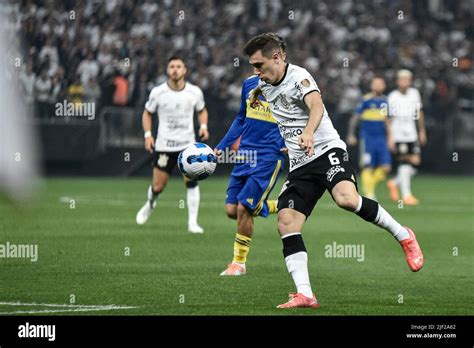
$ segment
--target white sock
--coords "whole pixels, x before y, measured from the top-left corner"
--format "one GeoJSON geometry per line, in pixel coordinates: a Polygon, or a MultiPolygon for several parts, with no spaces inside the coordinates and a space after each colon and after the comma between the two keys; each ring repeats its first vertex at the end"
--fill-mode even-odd
{"type": "Polygon", "coordinates": [[[150,185],[147,192],[147,196],[149,201],[150,201],[152,205],[158,197],[160,193],[154,194],[152,190],[152,186],[150,185]]]}
{"type": "Polygon", "coordinates": [[[403,164],[399,166],[398,173],[399,178],[400,182],[400,189],[402,196],[402,198],[404,198],[411,195],[411,176],[414,174],[412,166],[408,164],[403,164]]]}
{"type": "Polygon", "coordinates": [[[378,226],[383,228],[391,234],[399,241],[410,237],[408,231],[399,223],[379,204],[377,216],[374,222],[378,226]]]}
{"type": "Polygon", "coordinates": [[[188,219],[188,224],[191,225],[197,225],[198,212],[199,208],[200,198],[200,193],[199,186],[195,186],[197,187],[189,188],[187,190],[187,197],[188,219]]]}
{"type": "Polygon", "coordinates": [[[297,293],[301,293],[307,297],[312,298],[313,296],[313,291],[312,291],[309,279],[308,264],[307,266],[308,260],[307,253],[303,251],[285,257],[285,260],[287,268],[292,277],[297,289],[297,293]]]}

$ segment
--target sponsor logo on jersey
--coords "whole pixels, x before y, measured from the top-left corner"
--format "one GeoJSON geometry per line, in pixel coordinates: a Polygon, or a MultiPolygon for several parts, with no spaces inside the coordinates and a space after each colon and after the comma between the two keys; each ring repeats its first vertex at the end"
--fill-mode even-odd
{"type": "MultiPolygon", "coordinates": [[[[310,157],[308,154],[308,153],[305,152],[304,154],[298,157],[292,158],[290,161],[290,169],[291,169],[296,166],[307,161],[310,157]]],[[[314,153],[313,156],[315,155],[314,153]]]]}
{"type": "Polygon", "coordinates": [[[291,109],[291,105],[290,102],[288,102],[283,94],[279,94],[277,98],[279,101],[281,105],[284,109],[289,110],[291,109]]]}
{"type": "Polygon", "coordinates": [[[181,141],[167,140],[166,145],[168,147],[178,147],[186,145],[190,143],[189,141],[181,141]]]}
{"type": "Polygon", "coordinates": [[[333,179],[335,175],[336,175],[340,172],[345,172],[345,169],[339,165],[335,165],[328,170],[326,174],[328,182],[332,182],[333,179]]]}
{"type": "Polygon", "coordinates": [[[271,113],[271,110],[268,102],[260,100],[261,104],[257,104],[256,108],[251,108],[249,99],[247,99],[246,104],[247,106],[246,111],[247,109],[246,116],[248,118],[257,119],[263,121],[269,122],[276,123],[276,121],[273,117],[271,113]]]}
{"type": "Polygon", "coordinates": [[[283,138],[285,140],[298,136],[302,134],[302,129],[298,128],[297,129],[293,128],[289,128],[286,126],[280,125],[279,128],[281,135],[283,138]]]}

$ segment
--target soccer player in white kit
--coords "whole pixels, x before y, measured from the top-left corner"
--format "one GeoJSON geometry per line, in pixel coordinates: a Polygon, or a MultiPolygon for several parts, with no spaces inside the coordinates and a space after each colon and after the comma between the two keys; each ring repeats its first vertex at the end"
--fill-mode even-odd
{"type": "Polygon", "coordinates": [[[416,174],[416,169],[421,163],[421,152],[420,145],[424,146],[427,140],[424,122],[424,115],[422,109],[422,103],[419,91],[415,88],[411,87],[412,81],[412,73],[408,70],[403,69],[397,72],[397,84],[398,88],[390,93],[388,97],[388,101],[389,119],[393,142],[391,150],[395,153],[398,163],[398,167],[397,174],[395,178],[387,182],[387,186],[390,192],[390,196],[393,201],[399,201],[398,187],[400,189],[402,196],[403,203],[407,205],[415,205],[419,204],[418,199],[413,196],[411,190],[411,178],[416,174]]]}
{"type": "MultiPolygon", "coordinates": [[[[167,69],[168,81],[152,89],[148,100],[145,105],[145,109],[142,116],[142,120],[145,142],[145,149],[151,153],[155,152],[155,157],[153,163],[153,175],[152,184],[148,187],[147,200],[136,216],[136,222],[140,225],[146,223],[156,205],[156,201],[165,188],[172,170],[176,166],[178,154],[189,145],[195,142],[194,121],[194,113],[197,112],[200,127],[199,132],[202,141],[208,140],[209,136],[207,127],[208,119],[208,114],[201,89],[185,80],[186,68],[184,61],[180,57],[174,56],[169,59],[167,69]],[[152,115],[157,112],[159,121],[157,139],[153,138],[151,129],[152,125],[152,115]]],[[[203,233],[203,229],[197,223],[200,198],[200,193],[198,183],[183,176],[187,191],[188,225],[188,231],[194,233],[203,233]]]]}
{"type": "Polygon", "coordinates": [[[383,208],[375,201],[358,194],[355,173],[349,161],[345,143],[341,140],[329,117],[322,101],[320,91],[314,79],[304,68],[285,62],[280,49],[282,45],[281,40],[275,33],[266,33],[252,38],[245,46],[244,51],[260,80],[259,85],[252,92],[250,98],[250,106],[260,102],[257,98],[261,92],[269,104],[273,116],[276,120],[282,136],[289,151],[290,171],[278,199],[278,229],[283,245],[283,253],[287,268],[292,277],[297,289],[297,293],[290,293],[288,301],[277,308],[318,308],[319,306],[310,284],[308,269],[308,258],[301,232],[304,224],[320,197],[328,190],[339,207],[355,213],[365,220],[373,223],[386,230],[399,241],[405,254],[408,265],[412,271],[417,272],[423,266],[423,255],[413,232],[410,228],[402,226],[383,208]]]}

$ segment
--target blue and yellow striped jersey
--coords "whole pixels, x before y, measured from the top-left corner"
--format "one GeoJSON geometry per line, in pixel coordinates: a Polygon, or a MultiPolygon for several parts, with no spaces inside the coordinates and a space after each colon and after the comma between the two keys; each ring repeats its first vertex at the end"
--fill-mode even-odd
{"type": "Polygon", "coordinates": [[[356,114],[360,116],[359,131],[360,137],[386,136],[385,127],[385,121],[387,117],[388,105],[386,96],[376,96],[371,93],[369,93],[364,96],[362,101],[356,111],[356,114]]]}

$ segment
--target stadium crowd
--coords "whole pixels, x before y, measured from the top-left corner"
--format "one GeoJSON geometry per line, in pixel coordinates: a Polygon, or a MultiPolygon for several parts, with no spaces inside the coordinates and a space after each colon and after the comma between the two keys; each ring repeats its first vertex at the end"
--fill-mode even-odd
{"type": "Polygon", "coordinates": [[[383,74],[392,89],[396,71],[402,67],[412,70],[425,103],[435,105],[442,118],[442,110],[448,110],[454,100],[472,97],[474,74],[472,66],[474,27],[472,1],[423,0],[419,1],[354,0],[332,1],[291,0],[231,1],[205,0],[201,1],[101,0],[22,0],[3,5],[2,11],[10,18],[9,26],[21,36],[21,52],[14,53],[23,58],[20,68],[20,79],[27,103],[36,103],[39,117],[49,118],[52,106],[56,101],[94,102],[101,106],[112,105],[143,106],[152,87],[166,79],[165,70],[167,59],[172,54],[181,54],[186,60],[190,79],[204,90],[207,99],[221,100],[231,111],[238,108],[242,81],[252,71],[241,51],[248,38],[260,32],[275,31],[287,40],[289,60],[307,68],[315,77],[322,91],[326,107],[339,117],[344,117],[353,112],[362,95],[368,91],[368,82],[375,73],[383,74]]]}

